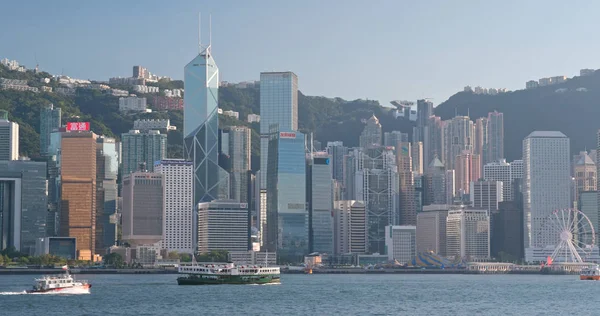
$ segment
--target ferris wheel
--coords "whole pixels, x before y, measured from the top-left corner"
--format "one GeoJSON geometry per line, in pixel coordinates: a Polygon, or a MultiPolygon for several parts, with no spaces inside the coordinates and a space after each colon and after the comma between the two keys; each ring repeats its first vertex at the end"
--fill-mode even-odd
{"type": "Polygon", "coordinates": [[[551,245],[555,247],[550,257],[552,261],[569,262],[581,263],[585,261],[586,257],[590,255],[595,245],[595,232],[591,221],[585,214],[575,209],[560,209],[552,212],[543,222],[537,236],[537,242],[539,246],[544,247],[551,245]]]}

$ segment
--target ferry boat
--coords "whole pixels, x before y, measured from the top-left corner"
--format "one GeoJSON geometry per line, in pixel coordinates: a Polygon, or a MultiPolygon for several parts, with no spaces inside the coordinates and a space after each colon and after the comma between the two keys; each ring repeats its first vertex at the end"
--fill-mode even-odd
{"type": "Polygon", "coordinates": [[[68,266],[63,266],[62,268],[66,274],[49,276],[44,276],[41,278],[35,279],[32,291],[30,290],[25,292],[30,293],[45,293],[54,292],[58,293],[67,291],[68,290],[80,290],[89,291],[92,285],[86,281],[81,280],[75,281],[73,277],[69,273],[68,266]]]}
{"type": "Polygon", "coordinates": [[[193,263],[189,265],[180,265],[178,269],[178,273],[187,275],[177,278],[178,285],[199,285],[222,284],[257,284],[280,283],[280,268],[276,267],[249,265],[236,266],[233,262],[222,264],[203,264],[193,263]]]}
{"type": "Polygon", "coordinates": [[[600,280],[600,269],[598,265],[596,265],[591,267],[583,269],[581,272],[580,276],[580,280],[600,280]]]}

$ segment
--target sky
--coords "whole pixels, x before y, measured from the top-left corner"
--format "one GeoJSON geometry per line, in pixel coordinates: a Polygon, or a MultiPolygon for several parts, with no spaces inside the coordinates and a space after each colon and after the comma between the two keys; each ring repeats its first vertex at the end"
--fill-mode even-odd
{"type": "Polygon", "coordinates": [[[52,1],[21,0],[3,2],[0,17],[0,58],[15,59],[31,68],[38,62],[42,70],[83,79],[106,80],[110,77],[131,75],[133,65],[141,65],[158,75],[182,79],[184,66],[198,53],[198,12],[202,14],[202,42],[209,42],[208,15],[212,15],[212,51],[220,71],[221,80],[232,82],[258,80],[261,71],[293,71],[299,76],[299,88],[304,94],[351,99],[374,99],[385,105],[394,100],[414,100],[430,97],[436,106],[467,85],[494,88],[522,89],[527,80],[560,75],[575,76],[581,68],[600,68],[600,44],[595,35],[600,25],[596,14],[600,9],[600,1],[473,1],[327,0],[282,1],[278,0],[220,1],[189,0],[165,1],[158,0],[52,1]]]}

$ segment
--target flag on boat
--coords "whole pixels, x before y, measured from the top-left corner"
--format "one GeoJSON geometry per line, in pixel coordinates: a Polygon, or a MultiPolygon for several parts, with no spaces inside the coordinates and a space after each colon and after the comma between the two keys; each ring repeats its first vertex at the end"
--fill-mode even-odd
{"type": "Polygon", "coordinates": [[[67,265],[63,265],[65,266],[62,266],[62,270],[68,270],[68,266],[67,265]]]}

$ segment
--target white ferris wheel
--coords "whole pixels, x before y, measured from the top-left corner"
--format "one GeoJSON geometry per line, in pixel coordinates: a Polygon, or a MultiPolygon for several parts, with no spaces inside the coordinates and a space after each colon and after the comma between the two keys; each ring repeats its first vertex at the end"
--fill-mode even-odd
{"type": "Polygon", "coordinates": [[[539,246],[546,247],[551,244],[555,247],[550,257],[552,261],[561,262],[566,262],[583,263],[587,257],[591,254],[595,244],[595,231],[591,221],[585,214],[575,209],[560,209],[552,212],[544,221],[537,235],[537,242],[539,246]]]}

